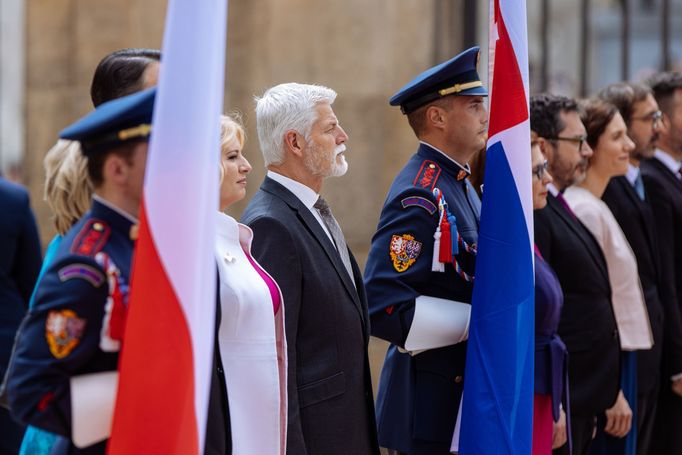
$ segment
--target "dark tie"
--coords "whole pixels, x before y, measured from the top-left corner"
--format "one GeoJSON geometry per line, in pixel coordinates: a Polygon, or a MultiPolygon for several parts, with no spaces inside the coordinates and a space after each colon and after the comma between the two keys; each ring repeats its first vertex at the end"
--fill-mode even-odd
{"type": "Polygon", "coordinates": [[[642,176],[641,178],[641,173],[642,172],[638,171],[637,176],[634,182],[634,188],[637,194],[642,201],[646,200],[645,199],[645,191],[642,176]]]}
{"type": "Polygon", "coordinates": [[[562,193],[558,192],[556,197],[569,215],[575,220],[577,221],[577,218],[575,214],[565,199],[562,193]]]}
{"type": "Polygon", "coordinates": [[[327,202],[320,196],[314,206],[320,214],[332,237],[338,252],[352,282],[354,282],[352,269],[349,255],[347,245],[340,227],[333,215],[327,202]]]}

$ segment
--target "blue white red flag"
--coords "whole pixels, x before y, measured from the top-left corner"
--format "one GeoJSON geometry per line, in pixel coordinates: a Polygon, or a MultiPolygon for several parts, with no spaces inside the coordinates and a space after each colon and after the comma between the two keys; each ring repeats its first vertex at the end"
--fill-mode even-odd
{"type": "Polygon", "coordinates": [[[534,366],[534,280],[530,134],[528,98],[528,63],[526,9],[525,0],[491,0],[490,58],[490,119],[479,239],[467,356],[459,445],[459,454],[531,454],[532,436],[534,366]]]}
{"type": "Polygon", "coordinates": [[[216,268],[213,250],[215,235],[215,214],[218,209],[219,163],[219,120],[222,109],[223,97],[227,10],[227,0],[169,0],[166,20],[159,84],[156,97],[137,244],[133,266],[129,307],[119,367],[120,375],[109,454],[163,454],[196,455],[203,453],[215,332],[216,268]]]}

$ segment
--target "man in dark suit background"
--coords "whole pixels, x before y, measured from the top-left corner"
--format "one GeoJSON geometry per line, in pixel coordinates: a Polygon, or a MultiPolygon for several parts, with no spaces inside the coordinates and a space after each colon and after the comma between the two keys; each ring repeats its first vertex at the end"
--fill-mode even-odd
{"type": "MultiPolygon", "coordinates": [[[[28,192],[23,188],[0,177],[0,252],[0,297],[2,316],[0,320],[0,381],[4,378],[12,349],[16,331],[28,307],[29,300],[39,273],[41,262],[40,242],[34,217],[30,207],[28,192]]],[[[18,453],[24,429],[11,419],[9,412],[4,408],[0,408],[0,453],[18,453]]]]}
{"type": "Polygon", "coordinates": [[[252,250],[254,256],[279,285],[283,297],[288,348],[288,419],[287,452],[296,455],[379,454],[367,350],[369,335],[367,304],[361,273],[326,202],[319,195],[325,178],[343,175],[347,169],[344,153],[347,137],[331,107],[336,97],[334,90],[321,86],[287,83],[270,88],[257,102],[256,112],[258,136],[268,173],[261,187],[249,204],[241,220],[255,231],[252,250]]]}
{"type": "Polygon", "coordinates": [[[660,252],[661,266],[661,282],[674,285],[662,289],[661,297],[666,309],[665,343],[664,362],[661,380],[661,387],[654,439],[655,453],[682,453],[682,360],[677,351],[670,352],[669,346],[679,346],[682,341],[682,334],[680,313],[682,309],[682,175],[680,175],[680,160],[682,160],[682,73],[660,73],[652,78],[649,82],[662,115],[658,131],[659,136],[653,158],[643,162],[641,166],[645,189],[653,210],[660,252]]]}
{"type": "MultiPolygon", "coordinates": [[[[554,185],[550,185],[546,208],[535,211],[535,242],[541,253],[557,274],[564,294],[564,304],[559,326],[559,333],[569,352],[569,375],[571,432],[574,455],[588,453],[592,438],[596,417],[614,404],[619,388],[619,365],[620,347],[617,327],[611,303],[611,291],[606,263],[601,248],[589,231],[572,212],[561,193],[567,187],[582,180],[592,151],[586,141],[586,130],[580,119],[576,102],[566,97],[543,94],[531,97],[530,109],[531,130],[539,135],[538,143],[548,163],[550,173],[554,179],[554,185]]],[[[565,444],[557,453],[568,454],[568,444],[565,444]]]]}
{"type": "MultiPolygon", "coordinates": [[[[640,161],[653,157],[661,113],[649,87],[641,84],[617,83],[609,86],[600,92],[599,97],[613,104],[618,108],[628,127],[628,135],[635,144],[635,149],[631,150],[627,174],[611,179],[602,197],[621,227],[635,255],[642,289],[647,307],[654,343],[652,349],[637,351],[638,388],[636,409],[637,453],[643,455],[651,453],[658,396],[662,353],[664,341],[664,320],[672,322],[673,318],[666,318],[661,295],[670,295],[663,288],[672,285],[660,280],[659,248],[649,197],[645,193],[640,170],[640,161]]],[[[673,344],[669,345],[667,351],[676,353],[676,358],[682,361],[682,339],[673,344]]]]}

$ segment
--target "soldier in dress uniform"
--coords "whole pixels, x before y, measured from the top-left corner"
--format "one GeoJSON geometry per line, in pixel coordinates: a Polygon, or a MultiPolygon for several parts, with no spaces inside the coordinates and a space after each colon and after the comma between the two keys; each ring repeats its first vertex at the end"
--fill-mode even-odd
{"type": "Polygon", "coordinates": [[[377,414],[380,445],[395,453],[440,455],[449,453],[462,393],[466,349],[481,204],[478,195],[468,180],[470,158],[485,146],[487,135],[487,111],[483,102],[487,92],[478,75],[479,48],[474,47],[447,61],[420,74],[391,98],[390,104],[401,108],[420,143],[418,149],[395,179],[388,193],[372,243],[365,272],[372,334],[390,342],[380,381],[377,400],[377,414]]]}
{"type": "Polygon", "coordinates": [[[53,449],[52,453],[104,454],[115,394],[116,372],[127,307],[130,271],[142,189],[155,92],[152,88],[101,105],[94,111],[61,132],[60,137],[80,142],[88,163],[88,172],[95,188],[91,210],[65,234],[52,263],[37,288],[35,304],[20,327],[13,361],[7,382],[9,403],[14,417],[20,421],[64,436],[53,449]]]}

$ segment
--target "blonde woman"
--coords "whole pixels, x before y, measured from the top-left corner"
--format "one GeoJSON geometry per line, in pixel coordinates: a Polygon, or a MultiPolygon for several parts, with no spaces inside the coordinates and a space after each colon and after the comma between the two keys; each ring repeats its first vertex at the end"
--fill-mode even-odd
{"type": "Polygon", "coordinates": [[[286,445],[286,389],[286,347],[282,298],[279,288],[273,279],[251,256],[250,249],[253,236],[251,229],[223,213],[229,206],[245,197],[248,174],[252,168],[242,153],[245,139],[243,127],[232,117],[222,116],[221,121],[220,195],[215,252],[219,272],[220,316],[217,345],[222,363],[228,395],[233,455],[268,454],[284,454],[286,445]]]}

